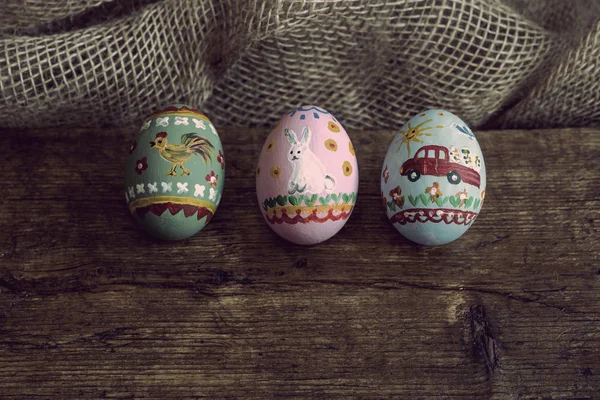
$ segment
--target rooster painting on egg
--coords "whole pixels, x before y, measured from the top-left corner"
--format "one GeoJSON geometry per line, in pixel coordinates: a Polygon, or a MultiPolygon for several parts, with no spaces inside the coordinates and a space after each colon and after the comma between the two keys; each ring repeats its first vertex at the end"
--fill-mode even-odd
{"type": "Polygon", "coordinates": [[[160,132],[156,134],[156,139],[150,142],[150,147],[158,149],[160,156],[165,160],[172,163],[171,170],[166,175],[177,176],[176,168],[180,167],[181,171],[181,175],[191,175],[190,169],[185,168],[184,164],[194,155],[198,155],[206,162],[212,159],[212,155],[214,147],[209,140],[194,133],[187,133],[181,136],[181,144],[169,144],[167,138],[168,134],[165,132],[160,132]]]}
{"type": "Polygon", "coordinates": [[[292,172],[288,182],[288,194],[292,195],[297,192],[302,193],[306,192],[318,194],[324,191],[332,192],[335,187],[335,179],[326,173],[325,167],[319,158],[310,149],[309,145],[311,141],[312,134],[309,127],[305,126],[302,132],[302,136],[300,140],[292,129],[285,129],[285,135],[291,145],[287,157],[292,166],[292,172]]]}
{"type": "Polygon", "coordinates": [[[216,211],[222,195],[225,175],[225,158],[219,136],[207,116],[196,109],[184,104],[173,104],[157,110],[145,118],[139,131],[129,149],[129,156],[126,162],[125,173],[126,202],[133,217],[147,232],[156,237],[167,240],[179,240],[187,238],[202,230],[211,219],[216,211]]]}
{"type": "Polygon", "coordinates": [[[327,111],[315,106],[301,106],[285,115],[268,136],[261,152],[256,170],[256,185],[258,201],[261,207],[260,211],[271,229],[285,239],[298,244],[308,245],[319,243],[332,237],[343,227],[351,214],[357,198],[358,180],[358,168],[355,152],[349,137],[339,122],[327,111]]]}

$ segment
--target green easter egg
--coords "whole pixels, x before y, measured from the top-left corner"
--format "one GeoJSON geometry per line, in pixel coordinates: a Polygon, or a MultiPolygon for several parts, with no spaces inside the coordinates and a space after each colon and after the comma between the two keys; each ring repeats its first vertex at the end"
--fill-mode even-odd
{"type": "Polygon", "coordinates": [[[141,128],[131,146],[125,168],[125,196],[130,211],[138,223],[152,235],[162,239],[171,240],[185,239],[197,233],[208,223],[215,213],[221,198],[225,179],[225,163],[222,145],[215,127],[206,116],[197,110],[183,104],[176,104],[160,110],[145,118],[141,128]]]}

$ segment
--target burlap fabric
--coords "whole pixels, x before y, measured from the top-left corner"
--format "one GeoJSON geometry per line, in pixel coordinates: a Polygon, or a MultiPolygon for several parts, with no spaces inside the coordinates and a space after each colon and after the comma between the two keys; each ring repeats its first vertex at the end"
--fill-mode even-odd
{"type": "Polygon", "coordinates": [[[217,125],[250,126],[269,126],[279,119],[284,112],[302,104],[315,104],[332,111],[347,128],[374,129],[396,129],[415,113],[431,107],[440,107],[456,113],[473,127],[549,127],[598,125],[600,121],[600,1],[590,0],[311,0],[164,0],[4,0],[0,13],[0,126],[15,127],[122,125],[137,122],[154,107],[174,102],[188,103],[204,110],[217,125]]]}

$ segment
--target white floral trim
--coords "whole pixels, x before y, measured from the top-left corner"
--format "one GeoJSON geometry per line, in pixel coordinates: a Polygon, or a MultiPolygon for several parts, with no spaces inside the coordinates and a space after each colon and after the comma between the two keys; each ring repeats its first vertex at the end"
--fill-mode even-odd
{"type": "Polygon", "coordinates": [[[169,118],[168,116],[166,117],[160,117],[156,119],[156,126],[161,126],[165,127],[169,125],[169,118]]]}
{"type": "Polygon", "coordinates": [[[195,189],[194,196],[197,197],[199,196],[204,197],[205,187],[204,185],[195,184],[195,189]]]}
{"type": "Polygon", "coordinates": [[[155,183],[149,183],[147,184],[148,188],[148,193],[150,194],[158,192],[158,190],[157,186],[158,186],[157,182],[153,182],[155,183]]]}
{"type": "Polygon", "coordinates": [[[151,119],[143,123],[140,129],[140,132],[149,128],[151,124],[152,120],[151,119]]]}
{"type": "MultiPolygon", "coordinates": [[[[173,191],[173,182],[149,182],[147,183],[142,183],[127,187],[125,191],[125,199],[128,204],[141,194],[147,194],[151,195],[155,193],[159,193],[159,184],[162,189],[162,193],[171,192],[173,191]]],[[[222,194],[217,189],[210,187],[207,195],[206,190],[207,186],[199,184],[194,184],[194,189],[193,196],[198,198],[205,199],[208,194],[208,199],[217,205],[221,202],[222,194]]],[[[176,190],[177,194],[190,193],[189,182],[176,182],[177,189],[176,190]]]]}
{"type": "Polygon", "coordinates": [[[186,193],[189,191],[188,186],[188,182],[183,182],[185,183],[179,182],[177,182],[177,188],[178,186],[177,194],[186,193]]]}
{"type": "Polygon", "coordinates": [[[172,182],[161,182],[162,190],[163,193],[167,192],[171,192],[172,190],[172,182]]]}
{"type": "Polygon", "coordinates": [[[188,117],[182,117],[176,116],[175,119],[175,125],[182,125],[189,126],[188,117]]]}
{"type": "Polygon", "coordinates": [[[204,121],[193,118],[192,120],[195,125],[195,127],[199,129],[199,128],[206,129],[204,122],[204,121]]]}
{"type": "MultiPolygon", "coordinates": [[[[206,123],[210,129],[215,136],[220,137],[214,125],[210,122],[195,118],[192,118],[191,120],[196,128],[206,130],[206,123]]],[[[154,119],[156,126],[166,127],[169,126],[170,116],[160,117],[154,119]]],[[[190,126],[189,117],[174,116],[174,125],[179,125],[190,126]]],[[[150,119],[143,123],[140,129],[140,133],[146,129],[150,128],[153,119],[150,119]]]]}

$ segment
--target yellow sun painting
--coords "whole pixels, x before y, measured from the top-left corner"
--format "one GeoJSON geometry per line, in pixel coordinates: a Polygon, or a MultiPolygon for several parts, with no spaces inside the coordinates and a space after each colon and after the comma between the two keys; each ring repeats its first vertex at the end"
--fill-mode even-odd
{"type": "Polygon", "coordinates": [[[408,122],[408,126],[406,130],[400,132],[402,135],[396,143],[400,142],[400,146],[398,148],[396,152],[399,152],[405,142],[407,146],[408,156],[410,157],[411,153],[410,142],[424,143],[420,138],[422,136],[431,136],[431,133],[423,133],[434,128],[430,127],[422,127],[426,124],[432,121],[432,119],[428,119],[413,127],[408,122]]]}

